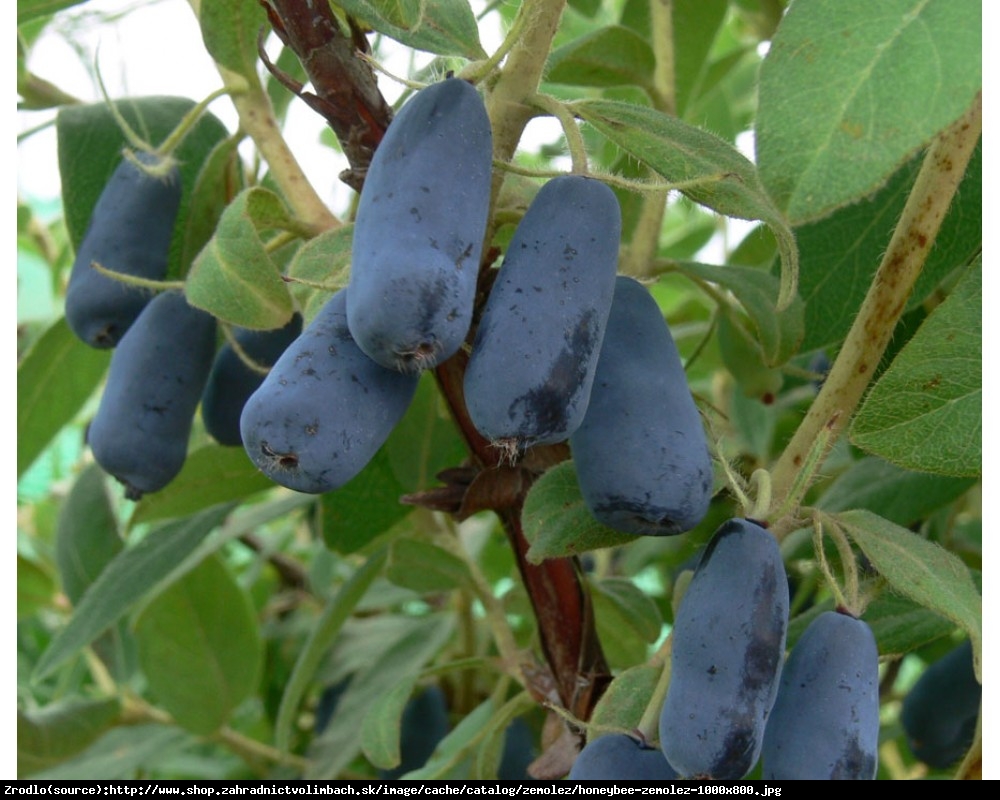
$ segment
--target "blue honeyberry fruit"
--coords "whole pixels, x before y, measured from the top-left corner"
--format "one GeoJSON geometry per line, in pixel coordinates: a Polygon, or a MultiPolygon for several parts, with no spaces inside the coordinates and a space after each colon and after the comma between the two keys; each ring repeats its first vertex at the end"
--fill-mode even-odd
{"type": "MultiPolygon", "coordinates": [[[[264,380],[265,375],[251,368],[241,357],[228,340],[216,354],[202,400],[201,414],[206,430],[219,443],[228,446],[240,446],[242,442],[240,431],[240,419],[244,405],[264,380]]],[[[271,330],[254,330],[238,327],[233,329],[233,337],[245,354],[259,366],[270,368],[302,331],[302,316],[296,312],[284,327],[271,330]]]]}
{"type": "Polygon", "coordinates": [[[586,411],[614,291],[621,226],[620,206],[612,190],[598,180],[580,175],[567,175],[550,180],[541,188],[517,228],[491,290],[478,327],[464,379],[465,400],[472,420],[479,432],[513,454],[531,445],[564,441],[579,427],[586,411]]]}
{"type": "Polygon", "coordinates": [[[112,356],[105,388],[96,414],[88,429],[87,439],[96,460],[104,470],[125,485],[127,498],[138,500],[143,494],[161,490],[179,473],[185,461],[193,419],[210,370],[215,350],[216,322],[214,317],[189,305],[181,292],[169,291],[157,295],[144,309],[119,343],[112,356]]]}
{"type": "Polygon", "coordinates": [[[568,780],[674,780],[678,775],[667,761],[661,749],[647,747],[629,735],[618,733],[610,733],[589,741],[577,756],[568,775],[568,780]]]}
{"type": "Polygon", "coordinates": [[[781,780],[872,780],[876,776],[879,732],[878,652],[874,635],[866,622],[844,613],[829,611],[820,614],[811,622],[794,646],[784,667],[777,698],[767,723],[762,754],[763,778],[781,780]]]}
{"type": "Polygon", "coordinates": [[[466,338],[471,322],[479,265],[489,208],[492,159],[492,135],[486,109],[477,91],[466,81],[452,77],[423,89],[406,102],[389,127],[372,160],[360,198],[353,236],[348,319],[351,332],[362,351],[382,366],[408,373],[430,368],[455,353],[466,338]]]}
{"type": "Polygon", "coordinates": [[[595,519],[615,529],[637,535],[674,535],[694,528],[707,513],[714,481],[711,460],[701,420],[688,386],[679,354],[659,307],[646,289],[632,278],[618,277],[586,414],[570,442],[582,496],[595,519]]]}
{"type": "Polygon", "coordinates": [[[900,718],[910,749],[919,760],[934,768],[947,769],[960,760],[972,744],[982,699],[982,686],[975,676],[971,640],[966,640],[936,661],[929,665],[904,698],[900,718]]]}
{"type": "Polygon", "coordinates": [[[416,389],[418,376],[381,367],[360,350],[348,329],[346,308],[348,290],[344,289],[333,296],[300,336],[287,348],[243,408],[240,427],[244,447],[256,466],[276,483],[303,493],[320,493],[336,489],[362,471],[405,413],[416,389]]]}
{"type": "Polygon", "coordinates": [[[753,768],[760,753],[767,719],[776,698],[784,654],[789,608],[788,582],[776,538],[751,520],[733,519],[719,527],[703,554],[677,612],[672,635],[671,677],[659,724],[660,744],[669,763],[685,778],[732,780],[744,778],[753,768]]]}
{"type": "MultiPolygon", "coordinates": [[[[164,177],[151,176],[127,157],[119,163],[95,204],[88,227],[77,251],[70,275],[65,302],[65,314],[68,325],[80,340],[94,348],[111,348],[117,344],[153,296],[150,292],[103,275],[91,266],[94,261],[110,271],[151,280],[163,280],[167,273],[169,251],[182,195],[180,173],[175,164],[164,177]]],[[[140,163],[152,166],[159,165],[161,157],[140,151],[135,157],[140,163]]]]}

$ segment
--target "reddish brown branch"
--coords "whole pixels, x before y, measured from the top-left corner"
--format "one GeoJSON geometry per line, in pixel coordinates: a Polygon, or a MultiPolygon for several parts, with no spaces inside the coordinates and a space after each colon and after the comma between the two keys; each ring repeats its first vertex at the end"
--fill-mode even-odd
{"type": "Polygon", "coordinates": [[[303,92],[299,89],[295,92],[326,120],[337,137],[351,166],[340,177],[346,183],[359,191],[373,154],[392,118],[392,110],[379,91],[375,74],[368,63],[357,57],[358,52],[369,52],[368,42],[357,29],[343,31],[327,2],[310,3],[305,0],[260,0],[267,10],[272,25],[281,39],[299,58],[317,94],[303,92]]]}

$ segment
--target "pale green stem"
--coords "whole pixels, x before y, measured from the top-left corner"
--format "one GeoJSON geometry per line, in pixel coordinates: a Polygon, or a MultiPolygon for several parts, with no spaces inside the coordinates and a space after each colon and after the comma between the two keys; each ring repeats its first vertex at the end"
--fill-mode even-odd
{"type": "Polygon", "coordinates": [[[821,461],[849,423],[869,384],[901,315],[980,137],[982,128],[982,98],[980,93],[971,107],[961,118],[938,136],[929,148],[898,224],[862,306],[818,395],[772,471],[773,509],[795,510],[784,508],[812,446],[826,426],[830,432],[821,461]]]}

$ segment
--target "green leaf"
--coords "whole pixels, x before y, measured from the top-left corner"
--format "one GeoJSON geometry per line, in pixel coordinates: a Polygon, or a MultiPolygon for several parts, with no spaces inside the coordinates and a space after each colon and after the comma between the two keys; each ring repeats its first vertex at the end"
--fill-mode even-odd
{"type": "Polygon", "coordinates": [[[17,0],[17,27],[34,19],[53,14],[64,9],[86,2],[86,0],[17,0]]]}
{"type": "MultiPolygon", "coordinates": [[[[369,660],[358,668],[338,703],[337,712],[309,753],[310,765],[305,776],[311,779],[326,780],[335,778],[360,750],[359,723],[379,699],[398,685],[411,679],[447,645],[454,635],[454,617],[449,614],[439,614],[423,618],[404,618],[392,638],[368,641],[375,629],[385,636],[385,627],[359,625],[356,632],[365,637],[370,647],[369,660]]],[[[354,639],[345,636],[330,655],[335,664],[347,656],[342,652],[355,646],[354,639]]]]}
{"type": "Polygon", "coordinates": [[[178,728],[155,723],[121,726],[109,730],[89,747],[72,759],[33,775],[34,780],[81,781],[134,780],[136,775],[148,771],[160,762],[173,756],[183,747],[193,745],[192,737],[178,728]]]}
{"type": "Polygon", "coordinates": [[[70,602],[75,604],[108,564],[120,553],[124,546],[114,508],[107,490],[105,473],[95,464],[91,464],[78,476],[60,509],[56,530],[55,559],[63,590],[70,602]]]}
{"type": "Polygon", "coordinates": [[[56,592],[56,586],[51,576],[37,563],[18,553],[16,565],[17,611],[17,619],[22,619],[31,617],[50,606],[56,592]]]}
{"type": "Polygon", "coordinates": [[[782,20],[761,69],[756,144],[761,177],[775,201],[794,224],[817,219],[874,191],[908,159],[967,109],[982,86],[982,9],[976,0],[844,0],[834,3],[793,3],[782,20]]]}
{"type": "Polygon", "coordinates": [[[145,495],[137,505],[130,520],[130,524],[187,516],[226,502],[242,500],[256,493],[274,488],[274,484],[255,467],[242,448],[209,444],[189,453],[180,473],[169,485],[159,492],[145,495]]]}
{"type": "Polygon", "coordinates": [[[223,211],[243,185],[242,169],[238,149],[242,137],[234,136],[219,142],[207,156],[197,176],[192,193],[190,211],[186,219],[181,262],[189,265],[201,250],[211,239],[223,211]]]}
{"type": "Polygon", "coordinates": [[[321,309],[332,293],[347,285],[351,263],[351,249],[354,225],[350,224],[322,232],[299,247],[289,263],[287,269],[292,293],[302,310],[305,325],[309,323],[321,309]],[[328,287],[328,292],[318,291],[313,287],[317,284],[328,287]]]}
{"type": "Polygon", "coordinates": [[[980,476],[982,460],[982,272],[979,262],[969,268],[954,290],[928,317],[871,390],[852,423],[849,437],[855,445],[904,468],[955,476],[980,476]]]}
{"type": "Polygon", "coordinates": [[[23,777],[65,761],[83,750],[114,724],[122,711],[117,697],[94,700],[78,700],[60,701],[35,711],[25,711],[19,708],[17,714],[17,760],[18,776],[23,777]]]}
{"type": "Polygon", "coordinates": [[[70,330],[63,318],[51,325],[24,356],[17,368],[17,474],[19,478],[33,463],[61,429],[73,419],[101,381],[110,360],[110,351],[92,349],[78,340],[70,330]]]}
{"type": "Polygon", "coordinates": [[[676,267],[684,274],[719,285],[730,291],[741,304],[753,323],[765,362],[769,366],[779,366],[785,363],[797,352],[805,331],[804,320],[805,306],[798,297],[785,309],[779,312],[777,306],[779,286],[777,278],[768,272],[750,267],[722,266],[690,262],[679,262],[676,267]]]}
{"type": "MultiPolygon", "coordinates": [[[[911,190],[923,158],[916,158],[889,180],[888,184],[870,198],[837,211],[827,219],[796,228],[801,261],[799,292],[805,303],[805,334],[802,344],[803,351],[811,351],[842,341],[856,317],[911,190]]],[[[982,245],[982,150],[981,145],[974,154],[906,306],[911,309],[924,302],[957,266],[969,263],[982,245]]]]}
{"type": "Polygon", "coordinates": [[[768,224],[776,238],[783,263],[779,307],[784,307],[794,296],[799,261],[791,228],[760,185],[754,165],[731,145],[714,135],[671,116],[649,108],[612,100],[584,100],[572,104],[571,109],[611,141],[671,182],[688,184],[680,190],[692,200],[721,214],[742,219],[758,219],[768,224]]]}
{"type": "Polygon", "coordinates": [[[235,708],[256,688],[263,652],[254,609],[248,594],[235,580],[218,557],[211,556],[149,603],[135,621],[134,629],[139,649],[139,659],[151,692],[161,706],[183,727],[197,734],[208,735],[225,723],[235,708]]]}
{"type": "Polygon", "coordinates": [[[262,187],[253,187],[240,193],[225,210],[211,239],[194,260],[185,284],[185,293],[190,303],[226,322],[247,328],[265,330],[282,327],[291,319],[294,309],[291,296],[280,271],[269,253],[262,233],[268,230],[287,228],[293,224],[285,206],[277,195],[262,187]]]}
{"type": "Polygon", "coordinates": [[[424,10],[425,0],[338,0],[338,5],[356,15],[371,19],[378,19],[391,25],[410,30],[416,27],[420,23],[424,10]]]}
{"type": "Polygon", "coordinates": [[[905,527],[925,518],[936,509],[941,508],[958,498],[976,482],[972,478],[952,478],[908,471],[880,459],[868,456],[854,464],[828,487],[815,505],[819,508],[832,512],[863,508],[877,513],[885,519],[905,527]]]}
{"type": "Polygon", "coordinates": [[[382,769],[392,769],[401,763],[400,743],[401,723],[403,713],[416,684],[416,676],[409,676],[376,700],[374,704],[363,720],[360,734],[361,748],[368,760],[376,767],[382,769]]]}
{"type": "Polygon", "coordinates": [[[522,520],[525,536],[530,545],[526,558],[537,565],[546,559],[578,555],[591,550],[622,545],[634,542],[636,537],[622,533],[597,522],[587,507],[581,495],[574,465],[570,460],[550,468],[532,486],[524,502],[522,520]]]}
{"type": "Polygon", "coordinates": [[[647,645],[655,642],[661,633],[662,618],[654,600],[643,592],[629,578],[607,578],[601,581],[591,582],[591,596],[599,639],[612,665],[629,665],[643,662],[647,656],[647,645]]]}
{"type": "Polygon", "coordinates": [[[604,732],[632,732],[638,725],[655,690],[663,668],[656,665],[643,664],[625,670],[615,677],[597,703],[590,721],[592,728],[604,732]]]}
{"type": "MultiPolygon", "coordinates": [[[[378,6],[404,5],[389,3],[377,3],[372,0],[338,0],[337,4],[351,15],[366,22],[375,30],[409,47],[440,55],[463,56],[474,60],[487,57],[479,39],[478,22],[467,0],[424,0],[418,24],[410,29],[395,23],[385,16],[387,9],[378,6]]],[[[413,17],[414,0],[405,3],[409,11],[396,10],[395,16],[413,17]]]]}
{"type": "Polygon", "coordinates": [[[710,55],[712,46],[725,19],[728,6],[727,0],[673,0],[671,5],[673,30],[673,58],[674,62],[676,107],[678,116],[684,117],[690,103],[709,87],[710,79],[710,55]]]}
{"type": "Polygon", "coordinates": [[[982,598],[965,564],[954,554],[908,530],[864,510],[855,510],[837,514],[836,519],[857,544],[876,570],[887,580],[895,592],[950,620],[968,633],[972,641],[977,675],[981,677],[982,639],[982,598]]]}
{"type": "Polygon", "coordinates": [[[258,83],[256,69],[258,57],[257,52],[257,40],[260,29],[268,24],[266,11],[260,3],[248,3],[243,0],[203,0],[198,6],[199,22],[206,50],[217,63],[249,80],[252,86],[258,83]]]}
{"type": "Polygon", "coordinates": [[[300,653],[281,700],[275,724],[275,743],[279,750],[287,753],[291,737],[292,726],[300,704],[321,660],[325,656],[340,630],[361,598],[381,571],[386,559],[385,549],[375,552],[341,587],[325,608],[323,614],[300,653]]]}
{"type": "MultiPolygon", "coordinates": [[[[94,205],[112,173],[122,159],[122,151],[127,142],[105,103],[60,107],[56,120],[59,168],[66,225],[74,248],[78,247],[87,228],[94,205]]],[[[185,275],[191,254],[185,254],[185,240],[188,234],[188,218],[192,210],[192,194],[202,165],[217,143],[227,138],[229,134],[222,122],[210,112],[204,112],[174,153],[178,161],[183,192],[168,261],[168,278],[185,275]]],[[[161,144],[196,103],[187,98],[154,96],[115,101],[115,106],[128,123],[153,146],[161,144]]]]}
{"type": "Polygon", "coordinates": [[[397,585],[421,593],[446,592],[471,581],[468,568],[462,559],[434,544],[410,538],[405,537],[394,540],[390,545],[385,577],[397,585]]]}
{"type": "Polygon", "coordinates": [[[163,525],[151,531],[140,541],[124,550],[110,562],[82,596],[68,624],[53,639],[37,664],[33,677],[39,681],[81,650],[132,608],[142,597],[154,594],[182,561],[222,520],[229,511],[228,507],[216,507],[194,517],[163,525]]]}
{"type": "Polygon", "coordinates": [[[652,48],[644,38],[628,28],[612,25],[595,30],[554,50],[550,55],[545,74],[545,81],[570,85],[601,87],[634,85],[648,90],[652,89],[652,78],[655,67],[655,58],[652,48]]]}

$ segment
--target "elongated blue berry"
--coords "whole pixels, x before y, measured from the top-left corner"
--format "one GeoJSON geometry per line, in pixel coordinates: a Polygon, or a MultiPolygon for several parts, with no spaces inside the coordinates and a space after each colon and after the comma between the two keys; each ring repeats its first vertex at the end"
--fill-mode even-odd
{"type": "Polygon", "coordinates": [[[659,722],[660,744],[669,763],[682,777],[732,780],[745,777],[753,768],[761,751],[766,721],[776,698],[784,654],[789,608],[788,581],[775,537],[750,520],[734,519],[719,527],[705,551],[679,607],[673,630],[670,683],[659,722]]]}
{"type": "Polygon", "coordinates": [[[554,178],[542,187],[518,226],[492,288],[477,331],[465,377],[465,398],[472,421],[484,436],[514,452],[532,445],[566,440],[580,425],[586,412],[614,290],[621,225],[618,200],[607,185],[579,174],[554,178]]]}
{"type": "Polygon", "coordinates": [[[469,330],[490,197],[492,142],[490,125],[482,99],[470,84],[458,78],[450,78],[421,90],[407,102],[390,125],[369,166],[359,204],[353,237],[348,317],[351,333],[366,355],[386,367],[410,373],[434,366],[459,350],[469,330]]]}
{"type": "Polygon", "coordinates": [[[648,291],[632,278],[618,277],[586,414],[570,442],[582,496],[596,519],[612,528],[638,535],[672,535],[694,528],[706,514],[711,497],[713,478],[711,461],[701,420],[689,389],[678,352],[660,309],[648,291]]]}
{"type": "MultiPolygon", "coordinates": [[[[97,200],[88,226],[76,254],[67,289],[64,314],[71,329],[85,343],[98,348],[114,347],[153,296],[149,291],[126,284],[101,274],[91,266],[94,261],[110,271],[152,280],[162,280],[167,272],[168,254],[182,194],[179,171],[175,165],[164,177],[151,176],[130,159],[122,159],[97,200]]],[[[154,166],[160,164],[160,157],[139,151],[135,158],[143,164],[154,166]]]]}
{"type": "Polygon", "coordinates": [[[418,377],[382,367],[359,350],[347,327],[346,305],[348,289],[334,295],[298,338],[284,352],[245,406],[241,418],[241,436],[247,453],[260,470],[277,483],[303,493],[320,493],[336,489],[361,472],[404,414],[416,388],[418,377]]]}

